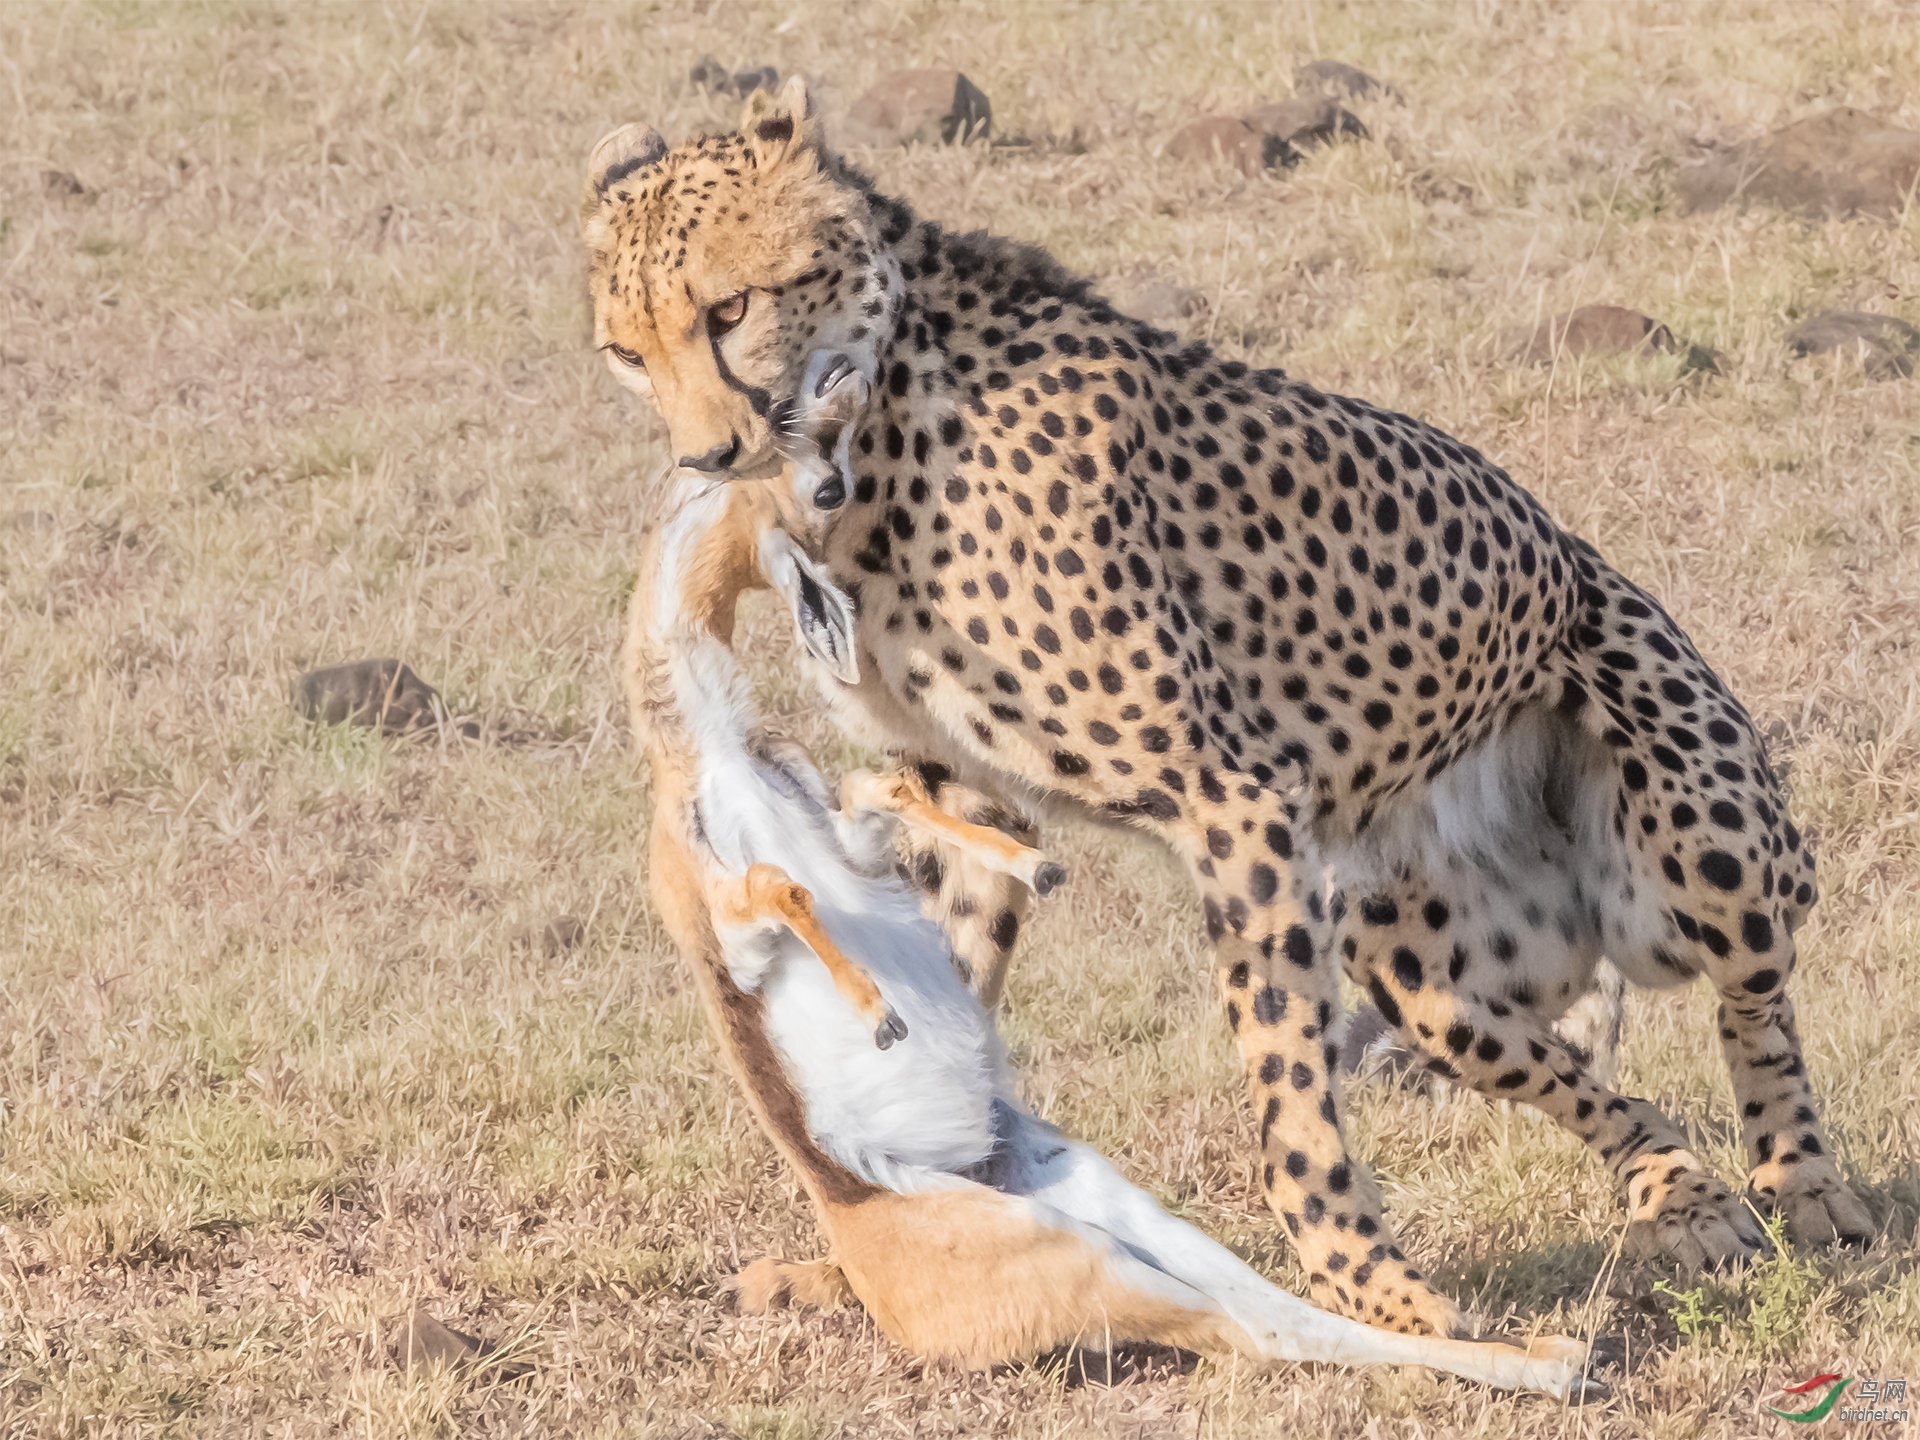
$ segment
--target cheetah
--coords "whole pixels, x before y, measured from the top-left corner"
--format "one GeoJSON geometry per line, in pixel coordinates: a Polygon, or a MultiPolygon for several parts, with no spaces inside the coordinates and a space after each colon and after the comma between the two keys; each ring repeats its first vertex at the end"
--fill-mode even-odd
{"type": "Polygon", "coordinates": [[[1711,981],[1749,1164],[1746,1195],[1797,1243],[1865,1242],[1873,1223],[1841,1176],[1807,1076],[1787,987],[1815,870],[1748,714],[1663,609],[1478,452],[1418,421],[1248,366],[1124,316],[1045,253],[995,235],[951,232],[877,190],[826,146],[817,105],[798,82],[750,100],[738,130],[672,146],[642,123],[616,130],[593,150],[582,207],[597,345],[618,380],[658,408],[682,469],[746,485],[783,486],[807,362],[821,350],[848,355],[869,393],[834,445],[847,479],[810,544],[856,611],[857,683],[821,676],[841,720],[912,763],[930,758],[982,793],[1134,827],[1178,853],[1198,888],[1224,1010],[1246,1066],[1263,1189],[1326,1308],[1391,1329],[1458,1336],[1472,1323],[1395,1244],[1375,1184],[1344,1141],[1336,1062],[1342,969],[1432,1072],[1490,1096],[1531,1103],[1588,1144],[1625,1189],[1630,1252],[1698,1267],[1743,1260],[1767,1244],[1749,1210],[1658,1108],[1606,1085],[1553,1023],[1589,991],[1603,957],[1636,985],[1711,981]]]}
{"type": "Polygon", "coordinates": [[[957,981],[944,935],[921,916],[910,883],[893,875],[891,830],[919,831],[1026,884],[1058,866],[992,828],[959,823],[902,787],[856,771],[834,796],[806,751],[759,721],[728,643],[739,592],[764,585],[783,595],[804,643],[834,671],[845,671],[851,608],[766,512],[764,493],[707,478],[672,493],[640,567],[624,653],[633,717],[656,787],[648,878],[662,916],[690,963],[719,1038],[756,1116],[808,1189],[832,1248],[825,1258],[795,1263],[766,1256],[736,1277],[742,1308],[856,1296],[887,1335],[915,1351],[983,1366],[1101,1337],[1154,1341],[1257,1361],[1426,1364],[1492,1384],[1586,1399],[1588,1346],[1573,1337],[1535,1336],[1525,1344],[1390,1334],[1322,1311],[1266,1281],[1230,1251],[1162,1209],[1091,1148],[1027,1113],[1014,1096],[989,1006],[957,981]]]}

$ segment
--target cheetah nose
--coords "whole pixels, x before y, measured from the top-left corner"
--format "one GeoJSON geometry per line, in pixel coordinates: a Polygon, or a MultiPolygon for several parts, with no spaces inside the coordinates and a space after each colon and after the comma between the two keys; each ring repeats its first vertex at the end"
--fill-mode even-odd
{"type": "Polygon", "coordinates": [[[682,455],[678,462],[680,467],[704,473],[713,473],[730,467],[739,456],[740,440],[736,431],[725,444],[716,445],[700,456],[682,455]]]}

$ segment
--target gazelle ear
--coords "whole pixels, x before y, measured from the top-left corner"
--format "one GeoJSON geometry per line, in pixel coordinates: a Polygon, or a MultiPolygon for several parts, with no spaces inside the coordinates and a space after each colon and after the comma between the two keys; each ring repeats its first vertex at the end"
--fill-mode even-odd
{"type": "Polygon", "coordinates": [[[739,128],[762,171],[799,161],[817,165],[823,135],[819,107],[800,76],[789,78],[776,96],[765,89],[755,91],[744,108],[739,128]]]}
{"type": "Polygon", "coordinates": [[[596,143],[589,157],[581,213],[583,227],[588,224],[609,191],[617,182],[663,158],[667,152],[666,142],[655,128],[642,122],[631,122],[609,133],[596,143]]]}
{"type": "Polygon", "coordinates": [[[854,358],[845,352],[822,349],[811,353],[803,373],[800,399],[802,412],[811,422],[830,421],[848,422],[864,407],[871,393],[871,379],[860,368],[854,358]]]}
{"type": "Polygon", "coordinates": [[[769,528],[761,533],[759,548],[761,567],[770,585],[785,598],[805,647],[846,685],[858,684],[860,674],[851,601],[782,529],[769,528]]]}

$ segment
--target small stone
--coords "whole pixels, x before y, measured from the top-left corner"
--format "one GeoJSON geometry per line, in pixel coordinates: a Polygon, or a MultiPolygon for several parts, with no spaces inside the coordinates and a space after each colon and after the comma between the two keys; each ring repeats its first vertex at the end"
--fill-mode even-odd
{"type": "Polygon", "coordinates": [[[357,661],[310,671],[297,679],[292,700],[302,715],[319,723],[377,727],[388,734],[436,724],[441,708],[438,693],[398,659],[384,658],[357,661]]]}
{"type": "Polygon", "coordinates": [[[1675,184],[1688,207],[1698,212],[1737,200],[1755,200],[1816,217],[1901,216],[1920,185],[1920,132],[1897,127],[1859,110],[1845,107],[1786,126],[1767,137],[1737,145],[1679,171],[1675,184]]]}
{"type": "Polygon", "coordinates": [[[1588,305],[1553,317],[1536,327],[1523,327],[1510,335],[1511,358],[1522,364],[1548,364],[1557,358],[1570,359],[1592,355],[1626,355],[1645,351],[1678,352],[1681,347],[1668,327],[1639,312],[1625,307],[1610,305],[1588,305]]]}
{"type": "Polygon", "coordinates": [[[843,128],[845,139],[865,145],[960,143],[989,136],[991,128],[991,106],[987,96],[959,71],[940,69],[913,69],[893,72],[883,78],[856,101],[848,113],[843,128]]]}
{"type": "Polygon", "coordinates": [[[1797,325],[1786,337],[1789,350],[1796,357],[1833,353],[1852,356],[1862,364],[1868,378],[1875,380],[1899,379],[1915,374],[1915,357],[1920,354],[1920,329],[1896,317],[1868,313],[1835,311],[1822,313],[1797,325]]]}
{"type": "Polygon", "coordinates": [[[583,921],[568,913],[551,918],[543,925],[528,925],[515,934],[516,943],[537,949],[545,958],[554,958],[583,944],[587,936],[587,928],[583,921]]]}
{"type": "Polygon", "coordinates": [[[1366,98],[1377,94],[1389,98],[1397,98],[1397,92],[1358,68],[1339,61],[1322,59],[1304,63],[1296,67],[1294,77],[1296,92],[1302,96],[1322,96],[1332,98],[1366,98]]]}
{"type": "Polygon", "coordinates": [[[731,71],[712,55],[708,53],[689,72],[689,81],[695,88],[718,94],[749,95],[762,88],[772,90],[778,87],[780,77],[777,68],[767,66],[731,71]]]}
{"type": "Polygon", "coordinates": [[[1263,133],[1242,119],[1230,116],[1207,116],[1185,125],[1170,138],[1165,151],[1168,156],[1193,164],[1231,164],[1250,177],[1258,175],[1273,165],[1291,165],[1299,159],[1298,153],[1281,138],[1263,133]]]}
{"type": "Polygon", "coordinates": [[[494,1359],[499,1346],[444,1325],[424,1310],[416,1309],[407,1316],[394,1349],[394,1356],[401,1369],[407,1371],[445,1370],[459,1368],[482,1370],[502,1380],[513,1381],[533,1374],[533,1367],[526,1363],[494,1359]]]}
{"type": "Polygon", "coordinates": [[[1137,267],[1131,271],[1115,276],[1108,289],[1108,297],[1115,309],[1124,315],[1163,329],[1184,330],[1190,322],[1203,320],[1211,307],[1204,290],[1176,283],[1147,267],[1137,267]]]}
{"type": "Polygon", "coordinates": [[[1316,145],[1325,145],[1342,138],[1367,139],[1370,133],[1358,118],[1331,98],[1295,98],[1258,107],[1241,117],[1254,129],[1278,138],[1297,150],[1316,145]]]}
{"type": "Polygon", "coordinates": [[[736,72],[732,77],[732,88],[734,93],[741,96],[748,96],[761,89],[772,91],[778,89],[780,78],[778,70],[770,65],[736,72]]]}
{"type": "Polygon", "coordinates": [[[42,172],[43,187],[49,195],[62,198],[76,198],[87,194],[86,187],[72,173],[55,169],[47,169],[42,172]]]}

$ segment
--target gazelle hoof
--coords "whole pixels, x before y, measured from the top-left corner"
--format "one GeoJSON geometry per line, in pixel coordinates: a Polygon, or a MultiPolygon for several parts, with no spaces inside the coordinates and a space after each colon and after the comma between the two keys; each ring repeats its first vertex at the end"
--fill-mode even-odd
{"type": "Polygon", "coordinates": [[[877,1047],[883,1051],[889,1049],[897,1041],[906,1039],[908,1032],[906,1025],[895,1012],[890,1009],[875,1031],[875,1042],[877,1047]]]}
{"type": "Polygon", "coordinates": [[[1066,881],[1066,872],[1065,867],[1056,862],[1049,861],[1040,865],[1035,871],[1033,885],[1036,895],[1045,897],[1066,881]]]}
{"type": "Polygon", "coordinates": [[[1612,1392],[1608,1385],[1590,1375],[1583,1375],[1575,1378],[1568,1392],[1568,1404],[1575,1405],[1597,1404],[1609,1398],[1612,1392]]]}

